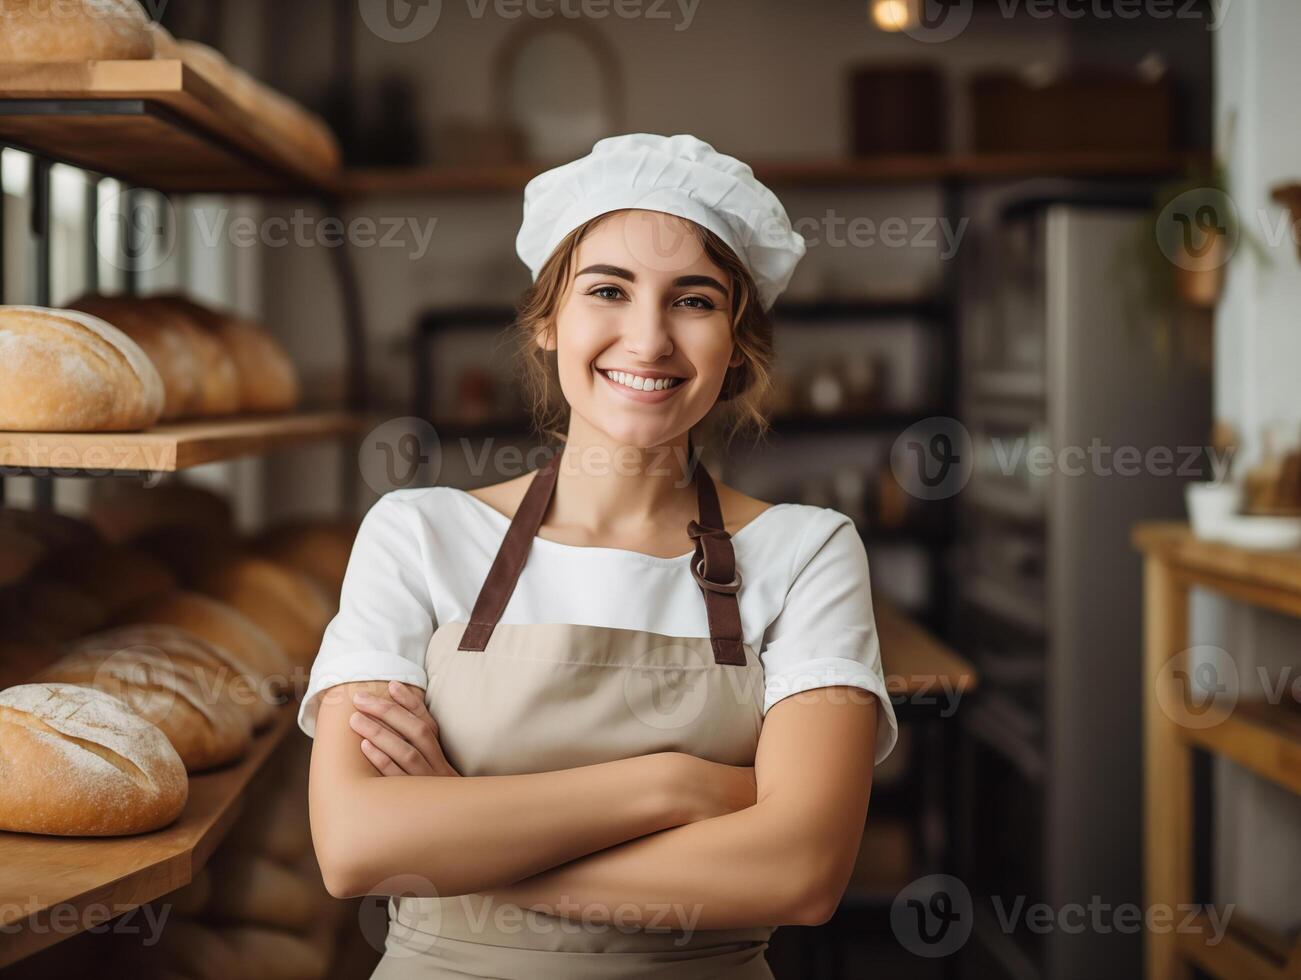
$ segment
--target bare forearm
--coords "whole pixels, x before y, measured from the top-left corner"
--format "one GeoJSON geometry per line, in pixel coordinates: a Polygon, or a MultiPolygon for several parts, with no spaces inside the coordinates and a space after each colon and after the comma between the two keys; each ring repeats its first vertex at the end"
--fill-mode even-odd
{"type": "Polygon", "coordinates": [[[667,754],[649,755],[548,773],[471,777],[383,777],[373,772],[359,751],[359,739],[346,725],[347,705],[322,704],[314,750],[310,796],[313,837],[331,891],[349,895],[375,893],[385,881],[400,879],[402,893],[446,896],[478,891],[524,878],[553,866],[680,823],[669,777],[667,754]]]}
{"type": "Polygon", "coordinates": [[[616,922],[644,926],[671,924],[696,929],[734,928],[808,923],[823,915],[825,900],[816,883],[825,879],[827,873],[817,865],[827,859],[817,848],[805,846],[788,829],[794,821],[762,803],[737,812],[667,829],[569,862],[508,886],[490,890],[494,899],[589,922],[616,922]]]}

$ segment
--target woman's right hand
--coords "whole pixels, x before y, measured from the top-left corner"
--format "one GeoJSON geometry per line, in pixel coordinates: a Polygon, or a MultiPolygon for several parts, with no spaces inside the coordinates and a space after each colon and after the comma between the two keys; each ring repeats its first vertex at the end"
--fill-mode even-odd
{"type": "Polygon", "coordinates": [[[716,763],[685,753],[673,752],[668,754],[673,757],[675,793],[680,803],[680,811],[685,824],[742,810],[756,803],[757,793],[754,768],[716,763]]]}

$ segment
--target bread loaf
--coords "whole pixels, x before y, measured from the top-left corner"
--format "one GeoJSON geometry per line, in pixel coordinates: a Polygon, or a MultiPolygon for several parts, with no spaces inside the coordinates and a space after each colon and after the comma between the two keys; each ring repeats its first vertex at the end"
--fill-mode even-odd
{"type": "Polygon", "coordinates": [[[109,618],[132,606],[174,590],[177,586],[176,578],[166,565],[155,557],[136,549],[120,545],[102,545],[90,549],[64,551],[42,562],[38,570],[39,575],[73,587],[93,597],[103,605],[109,618]]]}
{"type": "Polygon", "coordinates": [[[260,627],[230,605],[208,596],[186,591],[177,591],[132,608],[117,619],[118,624],[158,624],[175,626],[188,631],[216,646],[224,648],[244,663],[267,684],[271,691],[279,692],[288,688],[292,682],[290,660],[278,643],[260,627]]]}
{"type": "Polygon", "coordinates": [[[82,650],[68,654],[37,675],[37,682],[57,682],[90,686],[119,698],[140,716],[153,723],[166,735],[190,773],[222,766],[243,756],[252,742],[252,724],[249,716],[227,698],[216,697],[203,689],[194,673],[172,663],[166,654],[154,648],[136,646],[119,649],[82,650]]]}
{"type": "Polygon", "coordinates": [[[104,836],[140,833],[161,828],[178,818],[189,794],[185,765],[159,728],[134,714],[121,700],[97,690],[68,684],[33,683],[0,691],[0,829],[38,834],[104,836]]]}
{"type": "Polygon", "coordinates": [[[148,428],[159,419],[164,403],[162,379],[144,351],[124,333],[99,318],[78,312],[19,306],[0,307],[0,430],[29,431],[118,431],[148,428]]]}
{"type": "Polygon", "coordinates": [[[47,550],[44,544],[36,537],[24,531],[0,525],[0,588],[16,583],[28,575],[45,555],[47,550]]]}
{"type": "Polygon", "coordinates": [[[45,667],[57,660],[60,655],[59,649],[55,644],[30,641],[20,641],[0,639],[0,689],[28,682],[45,667]]]}
{"type": "Polygon", "coordinates": [[[293,665],[310,668],[331,617],[328,601],[314,582],[300,573],[265,559],[254,557],[238,557],[207,568],[195,581],[195,588],[237,609],[269,634],[285,652],[293,665]]]}
{"type": "Polygon", "coordinates": [[[239,411],[253,413],[285,411],[295,406],[299,398],[299,384],[296,370],[286,351],[272,335],[257,323],[230,313],[215,310],[178,294],[158,297],[159,302],[169,304],[203,329],[220,343],[235,363],[240,395],[239,411]]]}
{"type": "Polygon", "coordinates": [[[65,62],[99,60],[145,59],[154,57],[154,38],[143,10],[136,0],[0,0],[0,19],[4,29],[0,33],[0,62],[65,62]]]}
{"type": "Polygon", "coordinates": [[[183,586],[192,586],[210,568],[238,557],[243,549],[241,541],[233,531],[197,526],[174,525],[151,529],[131,539],[130,546],[163,563],[183,586]]]}
{"type": "Polygon", "coordinates": [[[162,379],[164,390],[164,403],[160,419],[173,420],[192,414],[197,403],[201,379],[199,356],[188,335],[164,319],[154,316],[137,300],[131,297],[119,297],[88,294],[69,304],[69,308],[100,318],[116,327],[136,342],[150,359],[162,379]]]}
{"type": "Polygon", "coordinates": [[[253,552],[293,568],[312,577],[325,589],[333,604],[337,605],[357,528],[357,522],[304,519],[281,524],[265,531],[252,540],[250,548],[253,552]]]}
{"type": "Polygon", "coordinates": [[[166,325],[167,329],[185,338],[198,359],[198,384],[196,396],[188,414],[207,417],[232,414],[238,411],[240,398],[238,369],[236,363],[220,340],[210,335],[190,312],[167,297],[152,296],[134,300],[147,315],[166,325]]]}
{"type": "Polygon", "coordinates": [[[188,631],[175,626],[146,624],[115,627],[78,639],[66,647],[69,652],[110,652],[127,649],[152,651],[166,658],[174,669],[189,674],[209,701],[230,704],[244,716],[253,730],[261,729],[274,718],[279,699],[269,688],[264,678],[227,649],[213,644],[188,631]]]}
{"type": "Polygon", "coordinates": [[[102,543],[102,538],[94,526],[87,521],[51,510],[33,510],[14,508],[0,508],[0,528],[10,528],[38,539],[51,554],[65,550],[93,548],[102,543]]]}
{"type": "Polygon", "coordinates": [[[154,59],[181,60],[181,53],[176,39],[162,24],[155,20],[150,20],[149,28],[154,40],[154,59]]]}
{"type": "Polygon", "coordinates": [[[132,482],[116,481],[109,483],[99,483],[89,507],[89,520],[108,541],[121,542],[139,535],[152,528],[168,526],[197,526],[230,532],[233,525],[230,505],[222,496],[206,488],[177,481],[167,482],[154,487],[145,487],[132,482]]]}
{"type": "Polygon", "coordinates": [[[108,609],[95,597],[73,586],[45,578],[33,577],[0,590],[0,621],[8,639],[60,643],[94,630],[105,623],[109,617],[108,609]]]}
{"type": "Polygon", "coordinates": [[[320,907],[319,898],[304,878],[286,867],[266,857],[233,849],[224,847],[212,864],[214,881],[210,899],[202,914],[205,920],[270,927],[302,933],[309,929],[320,907]]]}

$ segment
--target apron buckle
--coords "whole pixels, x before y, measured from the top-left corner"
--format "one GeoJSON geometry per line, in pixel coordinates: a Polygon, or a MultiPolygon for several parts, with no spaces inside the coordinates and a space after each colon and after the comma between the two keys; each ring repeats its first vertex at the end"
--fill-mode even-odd
{"type": "Polygon", "coordinates": [[[738,592],[741,585],[741,578],[739,570],[736,571],[733,580],[729,583],[717,583],[703,576],[704,559],[702,556],[692,568],[693,576],[701,587],[717,593],[732,594],[738,592]]]}

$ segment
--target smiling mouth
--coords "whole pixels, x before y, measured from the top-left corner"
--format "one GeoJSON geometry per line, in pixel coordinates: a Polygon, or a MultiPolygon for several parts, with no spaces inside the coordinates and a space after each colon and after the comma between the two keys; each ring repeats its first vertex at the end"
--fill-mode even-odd
{"type": "Polygon", "coordinates": [[[675,377],[665,378],[649,378],[621,371],[600,369],[596,369],[613,383],[637,391],[658,391],[665,390],[678,386],[684,379],[675,377]]]}

